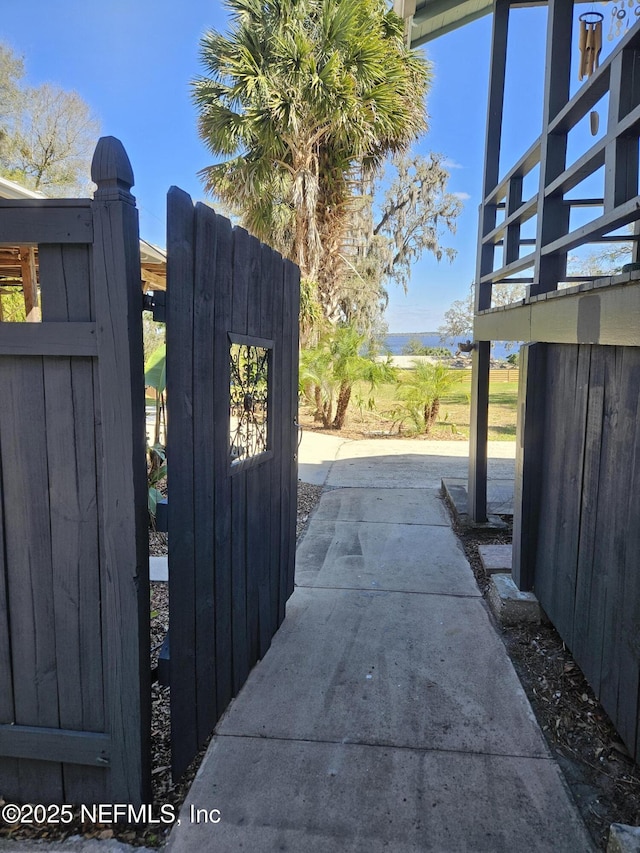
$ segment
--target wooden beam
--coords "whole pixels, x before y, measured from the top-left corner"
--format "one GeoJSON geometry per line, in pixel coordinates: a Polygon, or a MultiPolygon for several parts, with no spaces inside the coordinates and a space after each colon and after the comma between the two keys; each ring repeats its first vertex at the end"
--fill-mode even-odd
{"type": "Polygon", "coordinates": [[[493,340],[532,341],[575,344],[580,343],[627,346],[640,346],[640,280],[631,278],[629,273],[615,277],[620,282],[600,287],[596,281],[570,292],[558,291],[543,298],[528,299],[524,305],[515,305],[485,312],[476,316],[474,328],[475,337],[493,340]]]}
{"type": "Polygon", "coordinates": [[[39,322],[41,318],[38,300],[38,284],[35,257],[35,249],[31,246],[20,246],[20,260],[22,280],[23,294],[26,318],[28,322],[39,322]]]}
{"type": "Polygon", "coordinates": [[[23,726],[2,724],[0,728],[0,756],[5,757],[31,759],[43,761],[103,767],[109,766],[110,761],[111,738],[105,733],[81,732],[53,728],[23,726]]]}
{"type": "Polygon", "coordinates": [[[35,206],[28,200],[12,204],[4,200],[0,200],[0,238],[4,244],[15,245],[49,243],[78,243],[83,244],[93,242],[93,231],[91,210],[85,204],[44,206],[38,201],[35,206]]]}
{"type": "Polygon", "coordinates": [[[43,323],[7,323],[0,326],[0,355],[78,356],[97,356],[97,344],[96,323],[71,323],[45,322],[43,323]]]}

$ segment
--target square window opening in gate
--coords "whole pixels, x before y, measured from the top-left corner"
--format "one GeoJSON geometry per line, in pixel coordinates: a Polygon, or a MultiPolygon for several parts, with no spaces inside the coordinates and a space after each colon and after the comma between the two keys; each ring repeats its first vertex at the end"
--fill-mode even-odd
{"type": "Polygon", "coordinates": [[[270,425],[271,370],[273,346],[272,341],[229,334],[230,402],[230,461],[232,473],[265,461],[271,456],[270,425]]]}

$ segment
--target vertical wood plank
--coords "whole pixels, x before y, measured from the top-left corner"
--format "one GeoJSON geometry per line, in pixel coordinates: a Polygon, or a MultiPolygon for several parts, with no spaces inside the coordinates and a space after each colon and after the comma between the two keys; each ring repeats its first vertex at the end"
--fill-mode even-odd
{"type": "Polygon", "coordinates": [[[281,551],[280,532],[282,508],[281,504],[282,456],[282,433],[280,422],[283,415],[283,386],[282,363],[283,342],[282,337],[282,324],[284,269],[282,256],[268,247],[263,247],[263,259],[262,274],[263,278],[262,319],[261,335],[274,340],[274,348],[271,355],[268,405],[269,415],[269,446],[273,452],[268,489],[270,510],[269,521],[270,528],[269,537],[270,546],[269,555],[269,589],[271,630],[273,635],[279,626],[280,572],[281,551]]]}
{"type": "Polygon", "coordinates": [[[289,509],[289,543],[290,555],[288,571],[288,597],[293,593],[295,584],[296,536],[297,509],[298,459],[298,427],[299,347],[300,284],[300,269],[291,262],[286,262],[286,274],[290,293],[289,298],[291,302],[289,331],[291,358],[291,371],[288,377],[289,393],[289,418],[291,441],[291,448],[289,477],[291,497],[291,503],[289,509]]]}
{"type": "Polygon", "coordinates": [[[193,299],[193,441],[192,445],[194,534],[195,633],[195,669],[197,704],[198,743],[202,745],[212,730],[219,716],[216,691],[216,678],[223,675],[216,668],[216,624],[218,615],[224,619],[224,608],[221,603],[219,615],[214,597],[215,585],[215,560],[213,531],[211,521],[214,515],[213,404],[213,370],[214,312],[211,270],[217,265],[216,248],[216,214],[205,205],[197,205],[195,212],[195,281],[193,299]]]}
{"type": "Polygon", "coordinates": [[[540,509],[540,531],[536,572],[535,590],[543,607],[570,643],[573,630],[575,589],[580,518],[579,496],[581,492],[584,452],[584,439],[590,354],[587,348],[580,350],[577,345],[550,345],[547,354],[547,399],[545,421],[545,458],[543,462],[543,496],[540,509]]]}
{"type": "MultiPolygon", "coordinates": [[[[251,619],[256,620],[250,635],[257,637],[256,659],[264,657],[270,645],[272,635],[269,575],[270,527],[270,507],[266,497],[270,480],[270,469],[273,463],[271,458],[246,471],[247,495],[247,550],[248,596],[251,600],[249,611],[251,619]]],[[[264,280],[262,266],[263,248],[257,239],[251,238],[249,265],[247,320],[247,331],[249,336],[262,337],[263,327],[262,317],[267,304],[267,290],[270,284],[264,280]]],[[[267,382],[272,382],[272,376],[268,375],[267,382]]],[[[270,414],[267,408],[267,419],[270,414]]]]}
{"type": "MultiPolygon", "coordinates": [[[[100,564],[97,508],[93,370],[91,358],[49,358],[44,360],[44,373],[49,489],[51,512],[52,562],[55,623],[55,639],[60,717],[61,728],[99,732],[105,728],[100,595],[100,564]]],[[[43,309],[44,320],[58,322],[91,321],[89,254],[86,247],[42,245],[40,253],[41,283],[47,297],[43,309]]],[[[69,801],[102,802],[108,791],[106,771],[68,765],[63,768],[66,796],[69,801]]]]}
{"type": "MultiPolygon", "coordinates": [[[[0,427],[0,724],[11,724],[15,723],[12,661],[11,657],[8,589],[9,577],[9,568],[6,560],[5,531],[6,527],[5,504],[5,493],[2,462],[3,452],[2,431],[0,427]]],[[[0,790],[10,793],[18,776],[18,761],[14,759],[0,758],[0,790]]],[[[0,380],[0,393],[5,400],[6,389],[0,380]]],[[[0,378],[2,374],[2,362],[6,359],[0,356],[0,378]]]]}
{"type": "MultiPolygon", "coordinates": [[[[0,358],[0,382],[3,404],[0,408],[0,437],[3,461],[5,530],[5,545],[11,650],[14,678],[15,723],[20,725],[59,727],[55,647],[54,590],[53,586],[49,495],[46,486],[47,458],[44,387],[42,359],[36,357],[0,358]]],[[[59,803],[63,795],[61,766],[57,764],[40,766],[40,762],[21,760],[18,764],[17,796],[28,798],[36,791],[46,800],[59,803]]]]}
{"type": "Polygon", "coordinates": [[[284,574],[281,578],[281,593],[280,612],[283,619],[286,602],[294,590],[295,554],[295,523],[297,496],[297,427],[298,347],[299,285],[299,269],[289,261],[284,260],[283,322],[283,405],[282,442],[282,492],[283,498],[281,526],[281,559],[284,574]]]}
{"type": "Polygon", "coordinates": [[[597,608],[596,602],[598,595],[598,568],[594,559],[598,528],[598,494],[601,475],[601,457],[602,425],[604,417],[605,375],[605,364],[598,347],[591,351],[588,406],[585,428],[585,448],[582,489],[580,498],[581,504],[580,532],[578,546],[578,560],[575,601],[576,618],[572,640],[572,649],[588,681],[593,685],[599,679],[600,651],[594,647],[593,625],[589,617],[590,612],[597,608]]]}
{"type": "Polygon", "coordinates": [[[620,522],[626,508],[633,497],[629,491],[632,479],[631,443],[635,434],[635,426],[630,419],[630,408],[635,413],[640,388],[632,383],[624,355],[625,347],[606,347],[607,366],[601,468],[602,474],[599,492],[599,534],[596,555],[600,566],[603,594],[601,622],[601,658],[600,691],[601,702],[613,720],[618,720],[619,706],[625,703],[619,692],[631,686],[620,684],[620,658],[625,638],[620,631],[624,604],[627,531],[620,522]]]}
{"type": "Polygon", "coordinates": [[[193,419],[193,338],[195,217],[192,199],[181,190],[172,186],[167,196],[167,321],[166,326],[168,427],[167,436],[168,484],[170,490],[168,547],[171,649],[171,702],[172,770],[174,780],[181,776],[198,749],[198,715],[196,676],[195,604],[196,599],[195,574],[193,419]]]}
{"type": "MultiPolygon", "coordinates": [[[[246,638],[249,669],[258,660],[258,631],[257,596],[247,558],[247,538],[246,534],[249,524],[247,513],[247,472],[240,472],[232,477],[232,557],[235,579],[238,584],[236,597],[234,593],[234,615],[238,614],[240,627],[242,621],[241,612],[244,608],[246,623],[246,638]],[[242,585],[245,593],[244,607],[241,600],[242,585]]],[[[246,230],[234,227],[232,314],[231,328],[235,334],[248,335],[248,312],[251,270],[251,255],[253,240],[246,230]]]]}
{"type": "MultiPolygon", "coordinates": [[[[217,698],[219,713],[224,709],[243,684],[247,674],[246,643],[236,645],[236,626],[234,620],[233,599],[235,572],[231,554],[231,487],[230,464],[230,378],[228,333],[231,329],[233,231],[228,219],[217,216],[216,266],[213,275],[214,296],[213,379],[213,445],[211,449],[214,466],[214,520],[213,527],[215,555],[216,643],[217,698]]],[[[237,632],[244,635],[244,628],[237,632]]]]}

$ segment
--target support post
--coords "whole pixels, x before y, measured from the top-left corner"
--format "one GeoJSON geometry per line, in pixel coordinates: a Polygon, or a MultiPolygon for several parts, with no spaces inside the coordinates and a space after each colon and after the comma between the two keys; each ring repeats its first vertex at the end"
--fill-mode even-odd
{"type": "Polygon", "coordinates": [[[38,301],[37,278],[35,259],[35,251],[33,247],[25,246],[21,246],[19,250],[20,254],[20,260],[26,319],[29,322],[39,322],[41,318],[38,301]]]}
{"type": "MultiPolygon", "coordinates": [[[[480,283],[483,276],[493,271],[495,246],[485,245],[483,239],[496,225],[496,204],[486,205],[485,200],[498,183],[504,97],[510,0],[494,0],[494,7],[486,139],[485,144],[485,165],[483,185],[483,202],[480,209],[478,251],[475,293],[475,312],[491,307],[491,283],[480,283]]],[[[485,522],[487,517],[487,450],[490,341],[477,341],[472,358],[472,394],[469,454],[468,499],[468,513],[473,522],[485,522]]]]}
{"type": "Polygon", "coordinates": [[[98,374],[102,422],[103,458],[100,474],[103,521],[103,583],[105,654],[110,663],[106,673],[108,732],[112,739],[110,783],[112,802],[145,803],[150,795],[150,707],[148,518],[145,454],[145,423],[138,213],[130,189],[134,182],[131,164],[120,141],[112,137],[100,138],[92,162],[91,176],[97,187],[92,205],[94,227],[93,274],[98,350],[98,374]]]}
{"type": "Polygon", "coordinates": [[[539,500],[541,486],[540,473],[540,462],[542,451],[544,423],[543,391],[546,383],[546,344],[535,343],[522,346],[520,350],[517,421],[512,560],[512,577],[517,587],[522,591],[532,591],[535,579],[536,547],[538,536],[539,500]]]}
{"type": "Polygon", "coordinates": [[[491,341],[478,341],[472,357],[472,374],[471,425],[469,451],[468,502],[468,512],[472,521],[480,523],[487,521],[487,458],[489,371],[491,341]]]}

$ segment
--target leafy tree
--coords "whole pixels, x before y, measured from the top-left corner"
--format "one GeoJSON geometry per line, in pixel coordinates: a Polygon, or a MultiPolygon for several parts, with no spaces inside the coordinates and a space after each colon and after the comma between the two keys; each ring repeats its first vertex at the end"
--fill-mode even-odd
{"type": "Polygon", "coordinates": [[[345,322],[353,324],[361,331],[366,332],[378,323],[388,303],[388,286],[394,283],[408,289],[412,264],[426,252],[432,252],[438,260],[444,257],[453,260],[455,253],[453,249],[441,246],[442,235],[447,231],[454,233],[462,205],[458,197],[448,192],[446,188],[449,175],[442,165],[442,156],[431,153],[428,159],[417,155],[396,155],[385,171],[374,178],[362,177],[353,200],[349,240],[342,250],[347,270],[342,280],[338,278],[334,283],[339,315],[345,322]]]}
{"type": "Polygon", "coordinates": [[[241,213],[246,227],[299,264],[303,278],[316,282],[324,314],[335,322],[340,316],[335,287],[344,274],[344,246],[353,212],[354,175],[372,175],[387,155],[403,151],[426,127],[424,99],[430,77],[430,66],[420,54],[405,47],[402,20],[388,9],[384,0],[228,0],[232,26],[228,36],[210,30],[201,41],[201,56],[208,75],[193,82],[193,93],[199,112],[199,132],[213,154],[227,159],[202,171],[206,189],[241,213]]]}
{"type": "Polygon", "coordinates": [[[435,364],[415,361],[413,370],[407,371],[408,375],[398,386],[398,398],[404,401],[405,416],[411,420],[418,431],[428,435],[435,424],[439,414],[441,398],[456,384],[462,380],[462,372],[450,369],[441,364],[435,364]]]}
{"type": "Polygon", "coordinates": [[[53,194],[75,196],[88,192],[91,157],[100,132],[99,124],[86,103],[76,92],[68,92],[58,86],[47,83],[37,87],[22,86],[23,62],[5,45],[0,45],[0,120],[2,130],[0,140],[0,174],[17,181],[30,188],[53,194]]]}
{"type": "MultiPolygon", "coordinates": [[[[462,338],[471,338],[473,334],[474,304],[475,297],[474,288],[472,283],[468,296],[464,299],[454,301],[451,306],[444,314],[444,323],[438,330],[439,337],[444,342],[454,342],[462,338]]],[[[492,304],[497,307],[509,304],[517,301],[525,296],[526,286],[516,283],[493,284],[492,293],[492,304]]]]}
{"type": "Polygon", "coordinates": [[[383,381],[395,381],[397,375],[388,358],[384,361],[377,361],[377,351],[365,348],[365,336],[358,333],[355,327],[344,325],[334,328],[322,338],[317,347],[302,351],[300,377],[301,386],[316,404],[317,418],[321,420],[325,428],[342,429],[351,397],[353,384],[358,381],[368,381],[371,390],[383,381]]]}

